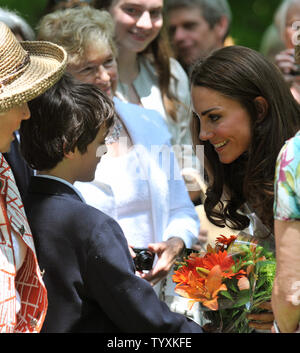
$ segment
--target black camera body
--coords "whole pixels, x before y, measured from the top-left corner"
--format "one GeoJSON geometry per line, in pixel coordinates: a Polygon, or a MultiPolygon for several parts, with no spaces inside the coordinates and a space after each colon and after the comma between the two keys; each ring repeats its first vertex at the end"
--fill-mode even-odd
{"type": "Polygon", "coordinates": [[[133,259],[135,264],[136,269],[137,271],[150,270],[152,269],[154,258],[154,253],[152,253],[149,249],[145,248],[133,248],[134,252],[136,253],[136,257],[133,259]]]}

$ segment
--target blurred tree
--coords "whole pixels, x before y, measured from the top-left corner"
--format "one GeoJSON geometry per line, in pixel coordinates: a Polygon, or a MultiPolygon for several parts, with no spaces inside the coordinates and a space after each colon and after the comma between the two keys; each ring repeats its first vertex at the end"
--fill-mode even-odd
{"type": "Polygon", "coordinates": [[[233,14],[233,20],[230,34],[233,37],[235,44],[247,46],[253,49],[259,50],[262,38],[266,30],[273,21],[274,14],[281,1],[281,0],[232,0],[228,0],[233,14]]]}
{"type": "Polygon", "coordinates": [[[34,29],[43,12],[47,2],[47,0],[30,0],[25,1],[15,0],[0,0],[0,7],[4,7],[9,9],[13,11],[17,11],[19,15],[23,17],[32,27],[34,29]]]}

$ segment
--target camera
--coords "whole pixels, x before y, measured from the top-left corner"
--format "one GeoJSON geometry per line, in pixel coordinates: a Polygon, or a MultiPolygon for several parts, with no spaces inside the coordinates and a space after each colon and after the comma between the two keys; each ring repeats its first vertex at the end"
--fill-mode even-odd
{"type": "Polygon", "coordinates": [[[137,271],[150,270],[152,269],[154,258],[154,253],[152,253],[149,249],[145,248],[133,248],[134,252],[136,253],[136,257],[133,259],[135,264],[136,269],[137,271]]]}

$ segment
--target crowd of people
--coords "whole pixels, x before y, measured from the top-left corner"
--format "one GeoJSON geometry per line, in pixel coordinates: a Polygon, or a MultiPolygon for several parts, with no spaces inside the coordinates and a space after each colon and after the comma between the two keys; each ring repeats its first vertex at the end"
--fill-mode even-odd
{"type": "MultiPolygon", "coordinates": [[[[227,0],[125,0],[49,1],[37,26],[33,30],[20,15],[10,10],[0,8],[0,219],[0,332],[70,332],[205,333],[205,321],[199,306],[188,309],[188,300],[175,294],[172,278],[175,263],[187,250],[199,251],[225,229],[234,232],[248,230],[274,242],[277,265],[271,301],[267,306],[273,321],[268,326],[269,332],[300,332],[300,312],[299,288],[300,278],[300,139],[299,73],[300,57],[297,53],[297,21],[300,17],[300,0],[283,0],[274,17],[274,25],[282,36],[273,60],[252,49],[227,42],[233,15],[227,0]],[[143,270],[137,263],[141,250],[154,263],[143,270]],[[203,219],[220,232],[203,228],[203,219]]],[[[254,327],[264,321],[264,313],[255,315],[254,327]]]]}

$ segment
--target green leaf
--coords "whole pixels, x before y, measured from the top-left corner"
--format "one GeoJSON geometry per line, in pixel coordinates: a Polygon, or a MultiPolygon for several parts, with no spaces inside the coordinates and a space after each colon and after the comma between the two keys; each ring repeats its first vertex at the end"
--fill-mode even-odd
{"type": "Polygon", "coordinates": [[[232,280],[230,280],[226,281],[226,285],[229,290],[231,290],[236,293],[239,293],[239,289],[238,289],[235,281],[234,280],[233,278],[232,280]]]}
{"type": "Polygon", "coordinates": [[[269,292],[267,291],[264,291],[256,293],[254,295],[255,300],[256,299],[262,297],[260,296],[268,295],[269,297],[269,292]]]}
{"type": "Polygon", "coordinates": [[[261,277],[260,277],[258,281],[256,282],[256,286],[255,290],[257,291],[261,286],[265,284],[265,278],[261,277]]]}
{"type": "Polygon", "coordinates": [[[245,290],[241,291],[239,296],[236,298],[235,303],[233,306],[234,307],[238,307],[244,305],[248,302],[249,302],[250,298],[250,291],[248,290],[245,290]]]}
{"type": "Polygon", "coordinates": [[[222,291],[218,292],[221,293],[219,294],[231,300],[232,301],[234,301],[233,297],[231,295],[228,291],[222,291]]]}

